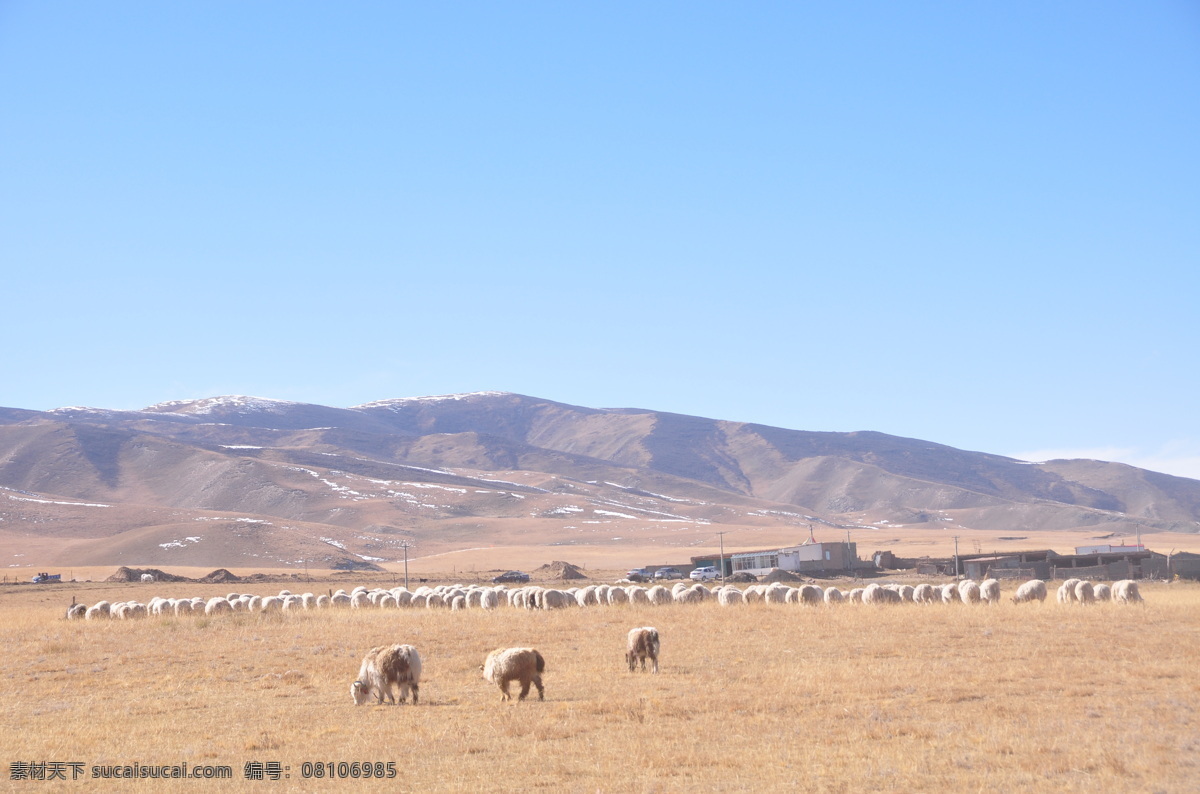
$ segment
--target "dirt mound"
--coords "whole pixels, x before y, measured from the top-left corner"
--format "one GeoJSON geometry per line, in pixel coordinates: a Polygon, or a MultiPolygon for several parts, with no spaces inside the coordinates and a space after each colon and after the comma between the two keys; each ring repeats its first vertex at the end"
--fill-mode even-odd
{"type": "Polygon", "coordinates": [[[148,574],[154,577],[155,582],[185,582],[194,581],[186,577],[170,574],[157,569],[149,568],[144,569],[130,568],[122,566],[112,575],[103,581],[112,582],[140,582],[143,575],[148,574]]]}
{"type": "Polygon", "coordinates": [[[236,582],[242,580],[238,576],[233,574],[226,569],[221,568],[213,571],[198,580],[205,583],[213,583],[236,582]]]}
{"type": "Polygon", "coordinates": [[[758,581],[757,577],[744,571],[740,571],[732,574],[724,579],[725,582],[740,583],[749,583],[758,581]]]}
{"type": "Polygon", "coordinates": [[[562,579],[566,580],[573,579],[584,579],[589,578],[578,567],[570,563],[561,561],[552,561],[551,563],[540,566],[534,573],[550,578],[562,579]]]}
{"type": "Polygon", "coordinates": [[[775,568],[762,577],[760,581],[768,583],[777,582],[803,582],[804,578],[792,572],[775,568]]]}

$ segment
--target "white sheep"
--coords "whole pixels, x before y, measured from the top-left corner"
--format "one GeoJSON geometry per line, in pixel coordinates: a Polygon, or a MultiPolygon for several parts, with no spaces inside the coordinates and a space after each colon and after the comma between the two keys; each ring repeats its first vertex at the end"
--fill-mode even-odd
{"type": "Polygon", "coordinates": [[[399,688],[400,702],[406,702],[411,688],[414,706],[418,703],[421,672],[421,659],[416,649],[412,645],[397,644],[389,646],[379,646],[371,649],[364,658],[357,678],[350,686],[355,705],[363,705],[373,696],[377,703],[382,704],[385,697],[393,706],[396,702],[392,689],[399,688]]]}
{"type": "Polygon", "coordinates": [[[648,589],[647,596],[650,603],[656,605],[661,605],[673,603],[673,598],[670,590],[661,585],[656,585],[648,589]]]}
{"type": "Polygon", "coordinates": [[[1075,591],[1076,586],[1081,580],[1076,578],[1072,578],[1065,581],[1058,589],[1056,597],[1059,604],[1068,604],[1072,603],[1076,600],[1075,591]]]}
{"type": "Polygon", "coordinates": [[[1083,580],[1077,583],[1074,590],[1075,600],[1082,605],[1090,604],[1094,602],[1094,587],[1090,581],[1083,580]]]}
{"type": "Polygon", "coordinates": [[[630,672],[635,672],[639,660],[643,673],[646,669],[646,660],[650,659],[652,663],[652,670],[656,675],[659,671],[659,664],[660,640],[658,630],[652,626],[631,629],[627,638],[627,647],[626,658],[630,672]]]}
{"type": "Polygon", "coordinates": [[[1111,588],[1112,601],[1116,603],[1121,603],[1125,604],[1143,602],[1144,600],[1140,593],[1138,585],[1136,581],[1129,579],[1114,582],[1111,588]]]}
{"type": "Polygon", "coordinates": [[[940,593],[942,604],[951,604],[957,602],[959,599],[957,587],[954,583],[945,583],[940,588],[940,593]]]}
{"type": "Polygon", "coordinates": [[[826,605],[830,605],[843,603],[846,599],[845,593],[836,587],[830,587],[825,589],[823,598],[826,605]]]}
{"type": "Polygon", "coordinates": [[[821,587],[811,584],[805,584],[800,586],[798,590],[800,603],[807,605],[818,605],[824,602],[824,592],[821,587]]]}
{"type": "Polygon", "coordinates": [[[67,608],[65,616],[67,620],[85,619],[88,607],[83,604],[73,604],[67,608]]]}
{"type": "Polygon", "coordinates": [[[717,591],[717,600],[719,605],[724,606],[730,606],[744,603],[744,599],[742,591],[735,587],[731,586],[724,586],[717,591]]]}
{"type": "Polygon", "coordinates": [[[577,590],[575,594],[575,599],[580,607],[594,606],[598,604],[596,596],[596,585],[589,585],[577,590]]]}
{"type": "Polygon", "coordinates": [[[210,616],[233,611],[232,607],[228,599],[222,596],[214,596],[205,603],[204,612],[206,616],[210,616]]]}
{"type": "Polygon", "coordinates": [[[629,603],[634,604],[649,604],[648,592],[647,588],[636,584],[632,584],[624,588],[626,592],[629,603]]]}
{"type": "Polygon", "coordinates": [[[980,595],[983,601],[990,605],[994,605],[999,603],[1001,595],[1001,588],[1000,583],[997,579],[989,578],[980,583],[980,595]]]}
{"type": "Polygon", "coordinates": [[[1016,592],[1011,599],[1013,603],[1024,603],[1036,600],[1043,603],[1047,594],[1046,582],[1038,579],[1034,579],[1025,582],[1017,588],[1016,592]]]}
{"type": "Polygon", "coordinates": [[[1109,585],[1102,583],[1096,583],[1093,588],[1093,594],[1096,601],[1109,601],[1111,598],[1111,588],[1109,585]]]}
{"type": "Polygon", "coordinates": [[[980,599],[980,585],[976,582],[970,579],[959,582],[958,591],[961,601],[965,604],[971,605],[979,603],[980,599]]]}
{"type": "Polygon", "coordinates": [[[904,602],[903,597],[899,588],[880,588],[875,592],[873,603],[880,604],[900,604],[904,602]]]}
{"type": "Polygon", "coordinates": [[[913,596],[913,602],[921,604],[931,604],[940,599],[940,592],[937,592],[933,585],[927,583],[923,583],[914,587],[913,596]]]}
{"type": "Polygon", "coordinates": [[[620,587],[610,587],[607,591],[607,603],[611,606],[619,605],[628,603],[629,599],[627,591],[620,587]]]}
{"type": "Polygon", "coordinates": [[[539,700],[544,700],[544,689],[541,676],[545,669],[545,661],[540,652],[532,648],[495,649],[487,655],[482,669],[484,679],[497,685],[502,693],[502,700],[511,700],[508,687],[512,681],[517,681],[522,685],[518,700],[524,700],[529,692],[531,683],[537,688],[539,700]]]}

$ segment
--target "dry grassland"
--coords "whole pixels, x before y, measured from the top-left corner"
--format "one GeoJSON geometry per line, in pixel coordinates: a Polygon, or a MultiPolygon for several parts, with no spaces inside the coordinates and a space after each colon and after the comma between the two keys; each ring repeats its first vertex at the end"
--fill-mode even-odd
{"type": "MultiPolygon", "coordinates": [[[[233,767],[233,781],[69,782],[91,790],[327,790],[663,792],[704,791],[926,792],[960,790],[1125,792],[1196,791],[1200,782],[1200,585],[1146,585],[1144,607],[1038,605],[810,608],[790,605],[616,607],[550,612],[361,610],[69,623],[30,586],[0,593],[5,786],[22,791],[42,784],[10,782],[9,763],[20,761],[74,761],[92,764],[226,764],[233,767]],[[415,644],[425,661],[420,705],[354,707],[348,689],[366,648],[393,641],[415,644]],[[480,679],[479,667],[490,648],[534,644],[547,657],[546,702],[500,703],[498,689],[480,679]],[[393,781],[300,779],[303,762],[395,761],[399,777],[393,781]],[[664,641],[661,674],[628,673],[622,647],[629,627],[658,626],[664,641]],[[249,761],[281,762],[289,779],[252,784],[242,777],[249,761]]],[[[85,600],[248,592],[243,586],[161,585],[88,590],[85,600]]]]}

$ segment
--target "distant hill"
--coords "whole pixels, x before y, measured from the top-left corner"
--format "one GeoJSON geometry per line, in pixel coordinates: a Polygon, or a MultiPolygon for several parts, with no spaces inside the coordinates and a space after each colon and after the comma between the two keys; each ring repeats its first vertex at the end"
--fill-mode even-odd
{"type": "Polygon", "coordinates": [[[1200,482],[1100,461],[1054,461],[1036,464],[873,432],[810,432],[637,409],[590,409],[517,394],[488,392],[378,401],[348,409],[234,396],[158,404],[137,412],[68,407],[46,412],[0,407],[0,549],[17,548],[61,564],[365,567],[396,559],[408,544],[418,543],[424,554],[503,544],[579,545],[617,542],[634,534],[682,544],[682,527],[710,535],[723,527],[794,528],[812,524],[836,527],[962,527],[1016,532],[1070,529],[1200,531],[1200,482]]]}

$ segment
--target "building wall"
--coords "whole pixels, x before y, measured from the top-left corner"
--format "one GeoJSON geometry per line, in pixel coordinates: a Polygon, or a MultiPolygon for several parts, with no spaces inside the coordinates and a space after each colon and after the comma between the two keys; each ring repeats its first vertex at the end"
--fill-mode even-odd
{"type": "Polygon", "coordinates": [[[733,572],[744,571],[756,575],[762,575],[776,568],[788,571],[837,571],[863,567],[863,563],[857,559],[856,543],[821,543],[790,547],[777,550],[730,555],[733,572]]]}

